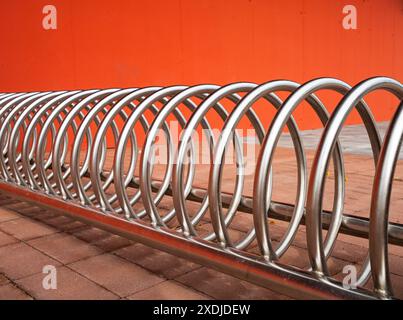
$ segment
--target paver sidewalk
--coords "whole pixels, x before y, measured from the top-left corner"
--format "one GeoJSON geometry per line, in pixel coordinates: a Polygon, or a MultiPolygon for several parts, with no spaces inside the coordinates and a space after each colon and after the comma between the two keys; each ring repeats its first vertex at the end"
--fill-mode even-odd
{"type": "Polygon", "coordinates": [[[56,215],[31,205],[0,196],[0,299],[284,299],[288,298],[271,291],[206,268],[168,254],[86,225],[63,216],[56,215]],[[55,266],[57,271],[57,289],[44,290],[42,283],[47,274],[42,272],[45,265],[55,266]]]}

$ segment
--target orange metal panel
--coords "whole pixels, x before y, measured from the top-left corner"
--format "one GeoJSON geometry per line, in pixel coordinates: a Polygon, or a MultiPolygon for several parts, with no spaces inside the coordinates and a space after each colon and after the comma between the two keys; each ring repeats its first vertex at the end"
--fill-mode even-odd
{"type": "MultiPolygon", "coordinates": [[[[286,0],[280,1],[258,0],[164,0],[144,1],[122,0],[51,0],[18,0],[0,2],[0,91],[12,91],[106,87],[120,87],[154,85],[209,83],[222,84],[237,81],[249,81],[262,82],[278,78],[284,78],[301,82],[320,76],[333,76],[354,84],[361,80],[374,75],[385,75],[401,80],[403,75],[403,40],[403,0],[348,0],[342,1],[306,0],[286,0]],[[53,4],[57,7],[58,30],[44,30],[42,26],[42,7],[47,4],[53,4]],[[348,4],[356,5],[358,15],[358,30],[345,30],[342,25],[343,7],[348,4]]],[[[389,119],[397,103],[389,95],[377,94],[368,98],[378,120],[389,119]]],[[[308,118],[303,107],[295,113],[301,128],[312,128],[320,126],[313,116],[308,118]]],[[[351,116],[349,123],[358,122],[358,117],[351,116]]],[[[332,96],[324,95],[324,100],[334,100],[332,96]]]]}

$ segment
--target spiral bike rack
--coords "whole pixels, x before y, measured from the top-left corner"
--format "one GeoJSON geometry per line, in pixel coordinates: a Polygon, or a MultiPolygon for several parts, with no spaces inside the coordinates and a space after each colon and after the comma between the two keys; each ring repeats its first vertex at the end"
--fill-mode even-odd
{"type": "Polygon", "coordinates": [[[0,94],[0,192],[68,216],[128,238],[193,261],[296,298],[388,299],[393,297],[388,261],[388,244],[403,245],[403,225],[388,221],[393,178],[403,133],[403,105],[401,101],[382,142],[371,111],[363,99],[369,92],[385,89],[402,101],[403,87],[400,82],[387,77],[373,77],[351,87],[343,81],[331,78],[318,78],[302,84],[284,80],[271,81],[260,85],[243,82],[223,86],[211,85],[181,86],[0,94]],[[345,177],[342,152],[338,138],[346,118],[356,108],[366,128],[371,145],[376,171],[372,188],[370,217],[364,218],[344,213],[345,177]],[[360,271],[355,290],[346,288],[329,274],[328,264],[337,236],[342,233],[369,239],[369,253],[360,271]],[[272,165],[279,138],[286,127],[291,135],[297,162],[298,183],[295,205],[273,201],[272,165]],[[308,176],[306,154],[293,112],[305,100],[325,126],[308,176]],[[243,140],[236,130],[243,119],[247,119],[255,131],[260,147],[253,179],[253,196],[244,195],[243,140]],[[193,138],[199,127],[207,132],[209,163],[208,189],[195,187],[196,156],[193,138]],[[306,238],[310,267],[304,270],[278,262],[279,258],[286,253],[296,236],[300,225],[306,225],[306,238]],[[233,193],[222,192],[222,176],[225,169],[225,156],[229,145],[233,146],[237,170],[233,193]],[[250,213],[254,223],[241,240],[233,241],[229,231],[231,222],[239,212],[250,213]],[[155,145],[162,131],[167,150],[162,179],[154,178],[155,145]],[[333,210],[323,210],[324,187],[330,160],[335,171],[333,210]],[[343,96],[331,115],[315,93],[320,90],[335,91],[343,96]],[[276,114],[269,124],[262,122],[253,106],[262,98],[274,106],[276,114]],[[275,246],[272,240],[268,218],[285,221],[289,224],[282,238],[275,246]],[[224,123],[217,138],[214,134],[207,113],[213,113],[224,123]],[[213,230],[204,235],[199,234],[198,225],[208,220],[213,230]],[[175,138],[168,125],[176,120],[180,134],[175,138]],[[196,212],[189,210],[186,204],[190,201],[199,205],[196,212]],[[259,254],[247,250],[253,241],[257,244],[259,254]],[[371,277],[373,282],[373,290],[362,288],[371,277]],[[284,102],[278,92],[289,92],[284,102]],[[168,202],[167,210],[161,210],[160,203],[168,202]]]}

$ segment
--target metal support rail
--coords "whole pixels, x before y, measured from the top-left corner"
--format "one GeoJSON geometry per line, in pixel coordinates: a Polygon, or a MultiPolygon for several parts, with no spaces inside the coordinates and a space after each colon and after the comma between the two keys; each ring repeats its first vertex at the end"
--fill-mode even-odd
{"type": "Polygon", "coordinates": [[[393,178],[403,133],[403,106],[401,102],[382,143],[370,109],[363,99],[370,92],[381,89],[389,91],[402,101],[403,87],[400,82],[386,77],[374,77],[352,87],[339,80],[331,78],[314,79],[302,85],[286,80],[271,81],[260,85],[252,83],[235,83],[224,86],[208,85],[159,87],[0,94],[0,192],[67,215],[112,232],[297,298],[393,298],[388,262],[388,243],[402,245],[402,225],[388,222],[389,208],[393,178]],[[367,130],[373,152],[376,171],[372,191],[370,217],[366,219],[344,213],[345,182],[343,160],[338,136],[345,121],[353,108],[357,109],[367,130]],[[369,239],[369,252],[357,280],[358,289],[347,289],[330,275],[327,263],[340,232],[369,239]],[[295,205],[273,202],[272,164],[279,137],[287,126],[291,135],[296,156],[298,179],[295,205]],[[311,106],[325,127],[308,177],[306,156],[297,125],[291,114],[303,100],[311,106]],[[245,176],[243,142],[237,130],[245,119],[249,122],[257,136],[260,147],[253,178],[253,194],[250,198],[243,195],[245,176]],[[311,267],[306,271],[277,262],[288,251],[302,223],[306,226],[306,242],[311,267]],[[197,188],[195,178],[197,153],[194,138],[199,128],[207,132],[207,149],[210,165],[207,189],[197,188]],[[229,145],[233,145],[236,170],[233,194],[224,193],[221,189],[229,145]],[[231,222],[242,211],[252,214],[253,224],[243,238],[235,242],[230,235],[231,222]],[[327,167],[332,159],[335,176],[333,210],[322,210],[327,167]],[[315,93],[320,90],[332,90],[341,94],[342,98],[331,115],[315,93]],[[258,101],[263,99],[275,107],[276,114],[269,124],[263,124],[255,109],[258,101]],[[288,221],[288,226],[281,240],[276,245],[272,242],[268,218],[288,221]],[[164,139],[167,151],[160,182],[155,180],[154,173],[159,167],[155,162],[156,144],[164,139]],[[213,135],[210,114],[223,121],[218,139],[213,135]],[[169,126],[173,122],[178,123],[180,140],[175,144],[175,136],[169,126]],[[212,231],[202,236],[198,228],[203,223],[211,224],[212,231]],[[188,200],[200,203],[196,212],[188,209],[188,200]],[[253,242],[257,243],[259,254],[252,254],[247,250],[253,242]],[[372,276],[373,290],[361,289],[372,276]],[[162,210],[160,204],[168,200],[172,210],[162,210]],[[289,95],[283,102],[276,93],[286,91],[289,95]],[[327,232],[324,240],[322,233],[326,228],[327,232]]]}

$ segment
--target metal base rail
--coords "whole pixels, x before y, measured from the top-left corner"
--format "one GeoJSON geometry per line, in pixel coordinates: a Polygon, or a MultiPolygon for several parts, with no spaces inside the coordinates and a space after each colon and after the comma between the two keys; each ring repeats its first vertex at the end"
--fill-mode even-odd
{"type": "Polygon", "coordinates": [[[402,225],[388,222],[393,178],[403,133],[403,102],[399,105],[382,143],[372,112],[362,98],[374,90],[387,90],[402,101],[403,87],[400,82],[386,77],[374,77],[352,87],[336,78],[318,78],[302,84],[284,80],[271,81],[260,85],[243,82],[224,86],[208,85],[159,87],[0,94],[0,191],[9,195],[64,214],[112,232],[297,298],[375,298],[388,299],[393,297],[388,261],[388,243],[402,245],[402,225]],[[373,184],[369,219],[344,214],[345,182],[343,159],[338,136],[347,117],[356,108],[366,128],[373,152],[376,171],[373,184]],[[329,274],[328,261],[340,232],[369,239],[369,253],[358,275],[357,289],[347,289],[329,274]],[[286,126],[291,134],[296,158],[298,180],[295,204],[284,204],[272,201],[273,183],[272,164],[278,141],[286,126]],[[324,128],[309,175],[304,147],[292,113],[303,100],[311,106],[323,124],[324,128]],[[245,163],[244,144],[238,131],[245,119],[253,129],[260,147],[253,176],[253,196],[243,196],[245,181],[245,163]],[[305,270],[283,265],[278,262],[291,246],[301,224],[305,224],[310,269],[305,270]],[[196,188],[197,154],[195,140],[199,129],[204,130],[207,147],[201,151],[208,153],[209,163],[208,189],[196,188]],[[221,187],[229,146],[233,146],[236,171],[233,194],[222,193],[221,187]],[[253,224],[241,240],[234,241],[229,231],[231,224],[241,211],[252,213],[253,224]],[[334,197],[332,211],[323,211],[324,187],[330,160],[334,170],[334,197]],[[314,92],[332,89],[343,96],[331,115],[314,92]],[[272,242],[268,217],[289,222],[282,238],[276,245],[272,242]],[[165,142],[166,152],[161,181],[155,181],[156,149],[160,141],[165,142]],[[257,112],[258,102],[265,100],[276,109],[275,117],[267,124],[263,124],[257,112]],[[198,225],[208,220],[213,230],[207,235],[200,236],[198,225]],[[258,244],[259,254],[250,254],[247,250],[253,241],[258,244]],[[210,122],[223,123],[216,138],[210,122]],[[196,213],[188,209],[188,200],[199,202],[196,213]],[[167,198],[172,210],[162,210],[159,205],[167,198]],[[373,290],[361,289],[372,276],[373,290]],[[284,102],[276,93],[285,91],[290,93],[284,102]],[[179,132],[175,133],[169,126],[172,122],[178,124],[179,132]],[[327,230],[324,240],[322,230],[327,230]]]}
{"type": "MultiPolygon", "coordinates": [[[[369,218],[361,217],[346,213],[343,213],[343,216],[339,232],[343,234],[369,239],[369,230],[370,222],[369,218]]],[[[292,219],[295,206],[293,205],[272,200],[270,207],[268,210],[267,217],[277,220],[290,222],[292,219]]],[[[403,225],[397,223],[389,222],[388,227],[388,243],[394,245],[403,246],[403,225]]],[[[202,203],[208,192],[207,190],[200,187],[193,187],[189,193],[186,199],[192,201],[202,203]]],[[[253,206],[253,198],[249,196],[241,196],[241,199],[237,209],[241,212],[252,214],[253,206]]],[[[332,220],[332,212],[326,210],[322,210],[322,226],[324,230],[328,230],[332,220]]],[[[233,194],[225,192],[221,192],[222,208],[228,208],[230,207],[233,194]]],[[[152,180],[152,190],[157,191],[161,186],[161,181],[152,180]]],[[[134,187],[139,187],[139,178],[135,177],[132,184],[128,185],[134,187]]],[[[172,190],[169,186],[165,193],[168,197],[173,195],[172,190]]],[[[305,225],[305,211],[304,216],[301,218],[300,225],[305,225]]]]}

